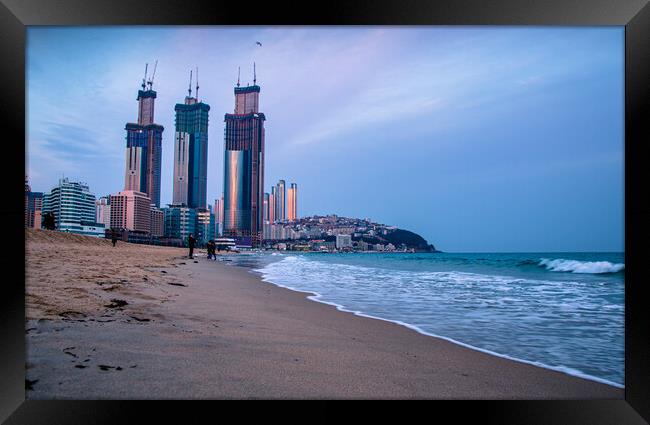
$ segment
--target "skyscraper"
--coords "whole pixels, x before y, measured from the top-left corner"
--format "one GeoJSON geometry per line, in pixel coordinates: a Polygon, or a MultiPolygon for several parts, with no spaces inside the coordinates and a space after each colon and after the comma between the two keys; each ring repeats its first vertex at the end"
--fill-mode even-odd
{"type": "Polygon", "coordinates": [[[269,196],[269,217],[268,221],[273,224],[276,220],[276,206],[275,208],[277,196],[276,191],[276,187],[274,186],[272,187],[271,188],[271,192],[269,196]]]}
{"type": "Polygon", "coordinates": [[[285,181],[283,180],[279,180],[276,186],[275,211],[275,221],[282,221],[286,220],[286,204],[285,181]]]}
{"type": "Polygon", "coordinates": [[[259,112],[259,100],[260,86],[256,85],[256,77],[254,73],[254,86],[240,87],[239,81],[234,89],[235,99],[235,109],[233,114],[225,114],[224,191],[224,225],[223,230],[224,236],[234,238],[237,244],[257,247],[262,240],[263,220],[264,152],[264,114],[259,112]]]}
{"type": "Polygon", "coordinates": [[[220,236],[222,232],[223,218],[223,196],[219,199],[215,199],[214,209],[215,223],[215,236],[220,236]]]}
{"type": "Polygon", "coordinates": [[[208,141],[208,113],[211,107],[198,99],[198,75],[197,77],[195,97],[192,97],[192,76],[190,72],[190,85],[183,104],[175,104],[175,110],[176,114],[175,127],[173,190],[173,203],[179,205],[184,204],[191,208],[207,208],[207,163],[208,141]]]}
{"type": "Polygon", "coordinates": [[[287,191],[287,198],[288,202],[287,209],[287,219],[290,221],[294,221],[298,218],[297,211],[297,184],[292,182],[290,187],[287,191]]]}
{"type": "Polygon", "coordinates": [[[151,79],[147,81],[147,72],[145,68],[145,77],[142,82],[142,90],[139,90],[137,99],[139,103],[137,123],[127,123],[125,128],[127,132],[125,184],[123,189],[145,193],[156,206],[160,206],[161,158],[163,127],[154,123],[154,104],[157,93],[152,89],[155,67],[151,79]]]}

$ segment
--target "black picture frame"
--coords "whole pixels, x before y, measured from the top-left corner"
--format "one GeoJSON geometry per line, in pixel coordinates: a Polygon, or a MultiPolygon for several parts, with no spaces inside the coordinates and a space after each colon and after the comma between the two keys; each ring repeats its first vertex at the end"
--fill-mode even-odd
{"type": "MultiPolygon", "coordinates": [[[[0,314],[0,419],[8,424],[63,423],[129,423],[135,418],[124,413],[151,419],[155,410],[169,420],[184,410],[182,423],[197,421],[196,410],[214,410],[204,404],[188,415],[187,408],[178,409],[167,404],[135,403],[124,401],[25,401],[24,257],[23,196],[19,191],[23,184],[25,155],[25,146],[17,141],[25,139],[25,28],[31,25],[569,25],[610,25],[625,26],[625,183],[625,273],[626,289],[625,330],[625,400],[489,401],[435,402],[436,416],[451,412],[454,422],[463,421],[473,409],[482,423],[581,424],[642,424],[650,421],[650,310],[646,306],[647,267],[650,211],[650,192],[646,185],[649,167],[644,164],[644,135],[648,134],[650,74],[650,7],[647,0],[555,0],[551,1],[515,0],[486,1],[472,0],[437,2],[422,0],[340,1],[317,4],[268,2],[257,4],[245,2],[96,0],[91,3],[83,0],[0,0],[0,87],[4,132],[2,151],[7,157],[0,168],[5,186],[5,202],[0,203],[0,216],[4,220],[5,251],[0,258],[2,270],[11,270],[13,278],[3,279],[0,314]]],[[[325,413],[329,410],[320,407],[317,412],[325,413]]]]}

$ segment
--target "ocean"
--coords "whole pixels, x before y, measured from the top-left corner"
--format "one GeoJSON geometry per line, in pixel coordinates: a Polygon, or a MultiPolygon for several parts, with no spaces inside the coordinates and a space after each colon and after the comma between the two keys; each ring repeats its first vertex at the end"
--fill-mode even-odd
{"type": "Polygon", "coordinates": [[[230,257],[226,260],[231,264],[252,268],[264,281],[291,289],[314,293],[309,299],[334,305],[341,310],[398,323],[424,334],[443,338],[478,350],[620,387],[624,387],[624,253],[459,253],[324,253],[264,252],[230,257]]]}

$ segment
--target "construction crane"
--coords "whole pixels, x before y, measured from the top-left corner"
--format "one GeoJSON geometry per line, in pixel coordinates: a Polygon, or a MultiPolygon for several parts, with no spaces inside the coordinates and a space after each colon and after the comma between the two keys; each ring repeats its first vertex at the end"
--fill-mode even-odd
{"type": "Polygon", "coordinates": [[[155,76],[156,71],[157,67],[157,61],[156,59],[153,72],[150,80],[148,81],[149,89],[152,90],[152,87],[155,76]]]}
{"type": "Polygon", "coordinates": [[[196,91],[195,95],[196,97],[196,101],[199,102],[199,98],[198,94],[199,90],[198,75],[198,65],[196,68],[196,91]]]}
{"type": "Polygon", "coordinates": [[[192,75],[192,70],[190,70],[190,80],[188,90],[188,97],[191,97],[191,91],[192,75]]]}
{"type": "Polygon", "coordinates": [[[146,81],[147,73],[148,63],[146,63],[145,68],[145,72],[144,77],[142,81],[142,85],[141,86],[143,90],[145,89],[146,85],[146,81]]]}

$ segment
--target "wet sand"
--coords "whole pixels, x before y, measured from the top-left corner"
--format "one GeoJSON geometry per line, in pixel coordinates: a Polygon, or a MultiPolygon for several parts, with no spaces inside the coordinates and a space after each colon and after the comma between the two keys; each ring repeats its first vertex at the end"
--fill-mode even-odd
{"type": "Polygon", "coordinates": [[[207,260],[199,249],[196,261],[186,259],[187,249],[152,247],[120,243],[114,249],[108,241],[92,241],[82,250],[78,242],[65,240],[49,231],[51,240],[45,240],[41,235],[27,234],[27,320],[26,324],[28,399],[91,399],[356,398],[495,399],[622,399],[625,390],[482,353],[387,322],[358,316],[306,299],[307,295],[265,283],[247,269],[207,260]],[[57,255],[43,256],[34,253],[55,245],[57,255]]]}

